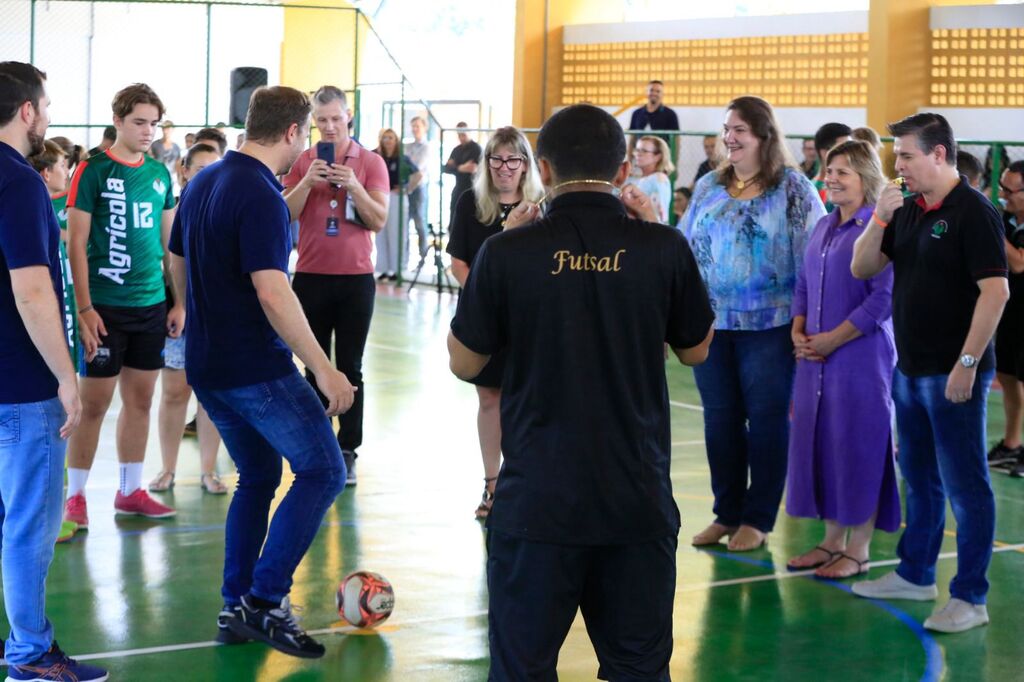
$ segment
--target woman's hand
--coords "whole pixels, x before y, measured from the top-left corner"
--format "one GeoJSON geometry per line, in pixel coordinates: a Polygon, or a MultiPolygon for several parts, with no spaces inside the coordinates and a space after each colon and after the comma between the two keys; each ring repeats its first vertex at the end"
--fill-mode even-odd
{"type": "Polygon", "coordinates": [[[835,334],[831,331],[812,335],[807,337],[806,348],[815,355],[820,357],[822,361],[835,351],[841,344],[835,334]]]}

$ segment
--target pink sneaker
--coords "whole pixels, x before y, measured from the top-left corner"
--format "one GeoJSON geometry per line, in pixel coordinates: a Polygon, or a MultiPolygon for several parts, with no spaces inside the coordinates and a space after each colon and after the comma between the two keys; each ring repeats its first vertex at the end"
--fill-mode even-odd
{"type": "Polygon", "coordinates": [[[63,521],[76,523],[79,530],[87,530],[88,526],[88,520],[86,499],[82,493],[67,498],[64,509],[63,521]]]}
{"type": "Polygon", "coordinates": [[[157,519],[168,518],[176,516],[176,510],[154,500],[144,489],[140,488],[127,497],[118,491],[114,505],[116,514],[134,515],[157,519]]]}

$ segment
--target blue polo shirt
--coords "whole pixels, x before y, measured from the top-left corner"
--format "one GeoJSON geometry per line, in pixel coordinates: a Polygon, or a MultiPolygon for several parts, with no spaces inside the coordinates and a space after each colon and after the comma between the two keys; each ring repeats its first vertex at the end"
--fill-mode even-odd
{"type": "Polygon", "coordinates": [[[295,371],[291,350],[273,329],[259,302],[251,277],[252,272],[275,269],[286,273],[290,249],[289,212],[279,184],[269,168],[251,156],[231,150],[222,161],[205,168],[190,181],[184,191],[174,220],[169,247],[171,252],[185,258],[187,267],[186,318],[186,375],[191,386],[215,390],[247,386],[277,379],[295,371]]]}
{"type": "Polygon", "coordinates": [[[31,167],[20,153],[5,143],[0,142],[0,404],[32,403],[51,399],[57,396],[58,383],[32,341],[17,309],[12,288],[11,271],[30,266],[48,266],[59,312],[64,310],[59,251],[60,231],[47,189],[40,175],[31,167]]]}

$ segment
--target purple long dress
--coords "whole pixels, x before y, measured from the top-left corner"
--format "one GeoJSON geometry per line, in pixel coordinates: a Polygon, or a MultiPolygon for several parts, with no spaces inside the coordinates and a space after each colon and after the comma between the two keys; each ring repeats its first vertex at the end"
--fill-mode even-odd
{"type": "Polygon", "coordinates": [[[863,335],[839,347],[822,363],[798,360],[794,388],[794,408],[788,460],[787,511],[792,516],[828,519],[848,527],[862,524],[877,513],[876,527],[891,533],[900,527],[900,509],[893,451],[891,381],[896,359],[891,318],[893,274],[891,266],[869,281],[857,280],[850,271],[854,243],[868,225],[873,208],[867,205],[841,226],[838,208],[818,222],[810,238],[798,278],[792,308],[792,316],[806,316],[806,334],[830,331],[848,319],[863,335]]]}

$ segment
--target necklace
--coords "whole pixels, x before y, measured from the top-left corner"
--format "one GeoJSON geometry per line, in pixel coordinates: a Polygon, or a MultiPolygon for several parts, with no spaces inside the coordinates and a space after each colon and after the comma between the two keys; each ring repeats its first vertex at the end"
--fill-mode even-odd
{"type": "Polygon", "coordinates": [[[500,220],[500,224],[503,229],[505,228],[508,217],[513,209],[520,204],[521,200],[508,204],[499,202],[499,206],[501,211],[500,220]]]}
{"type": "Polygon", "coordinates": [[[569,185],[581,184],[598,185],[604,185],[616,190],[618,188],[610,181],[594,179],[579,179],[570,181],[563,182],[551,188],[538,202],[539,205],[554,197],[553,196],[558,190],[569,185]]]}
{"type": "Polygon", "coordinates": [[[742,179],[737,176],[734,171],[734,183],[735,190],[731,187],[726,189],[731,197],[735,198],[739,197],[747,186],[761,183],[759,182],[759,173],[757,173],[745,180],[742,179]]]}

